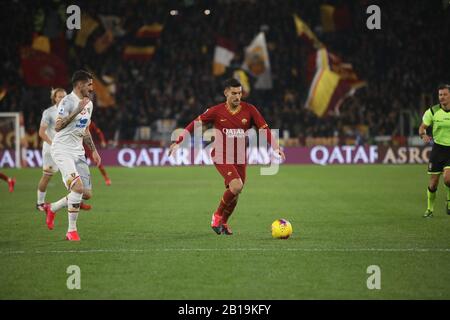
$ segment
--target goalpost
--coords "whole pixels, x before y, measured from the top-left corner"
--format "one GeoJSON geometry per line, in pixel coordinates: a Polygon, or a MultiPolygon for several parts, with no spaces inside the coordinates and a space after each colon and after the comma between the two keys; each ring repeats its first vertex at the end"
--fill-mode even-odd
{"type": "Polygon", "coordinates": [[[15,168],[21,168],[21,145],[20,141],[21,137],[20,126],[20,112],[0,112],[0,133],[1,135],[4,131],[6,134],[9,129],[13,129],[14,133],[15,164],[15,168]]]}

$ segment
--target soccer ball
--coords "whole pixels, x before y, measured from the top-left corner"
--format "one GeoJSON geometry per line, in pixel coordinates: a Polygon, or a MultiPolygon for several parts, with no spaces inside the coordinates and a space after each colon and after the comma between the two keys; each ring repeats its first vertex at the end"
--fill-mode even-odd
{"type": "Polygon", "coordinates": [[[284,219],[276,219],[272,224],[271,229],[272,233],[272,237],[278,239],[288,239],[291,235],[293,231],[292,226],[290,222],[284,219]]]}

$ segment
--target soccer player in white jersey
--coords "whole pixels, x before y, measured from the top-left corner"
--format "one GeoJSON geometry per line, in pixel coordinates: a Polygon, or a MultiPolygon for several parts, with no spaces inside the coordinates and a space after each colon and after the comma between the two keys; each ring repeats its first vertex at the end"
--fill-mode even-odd
{"type": "MultiPolygon", "coordinates": [[[[55,129],[58,107],[60,102],[67,94],[63,88],[56,88],[51,90],[50,98],[52,102],[52,106],[44,110],[41,121],[39,131],[39,135],[43,141],[42,153],[43,165],[43,174],[38,184],[36,208],[40,211],[45,211],[44,206],[47,186],[52,177],[58,170],[58,168],[52,158],[50,150],[53,139],[56,133],[55,129]]],[[[85,210],[90,210],[91,206],[87,204],[81,203],[80,209],[85,210]]],[[[63,207],[67,207],[67,197],[66,201],[63,207]]]]}
{"type": "Polygon", "coordinates": [[[50,97],[52,102],[52,106],[44,110],[41,121],[39,131],[39,135],[43,141],[42,153],[43,167],[43,174],[38,184],[36,208],[41,211],[44,211],[43,205],[44,207],[47,186],[54,173],[58,172],[58,168],[53,160],[50,153],[50,148],[53,138],[56,133],[55,128],[57,113],[57,108],[60,102],[66,95],[66,91],[61,88],[51,89],[51,93],[50,97]]]}
{"type": "MultiPolygon", "coordinates": [[[[86,161],[83,143],[92,150],[92,156],[96,165],[100,165],[101,159],[95,147],[88,129],[93,110],[93,105],[89,98],[93,90],[93,77],[90,73],[80,70],[75,72],[72,78],[73,91],[62,99],[58,107],[58,115],[56,121],[55,129],[56,133],[52,142],[51,149],[51,154],[61,173],[65,185],[69,192],[67,196],[68,218],[68,230],[66,234],[66,239],[70,241],[79,241],[80,239],[77,230],[76,222],[80,208],[80,204],[84,193],[85,197],[91,197],[91,184],[89,168],[86,161]]],[[[46,222],[49,229],[53,229],[54,225],[55,212],[62,208],[65,198],[53,203],[47,203],[43,206],[47,216],[46,222]]]]}

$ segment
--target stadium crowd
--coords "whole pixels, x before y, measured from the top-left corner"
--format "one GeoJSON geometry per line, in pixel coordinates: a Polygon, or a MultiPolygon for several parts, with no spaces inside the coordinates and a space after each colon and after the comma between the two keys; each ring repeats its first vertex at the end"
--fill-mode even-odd
{"type": "Polygon", "coordinates": [[[419,1],[306,1],[236,1],[232,0],[206,1],[81,1],[77,2],[83,12],[98,20],[100,14],[120,17],[123,35],[115,37],[112,45],[100,54],[93,47],[94,32],[83,48],[75,44],[75,32],[65,30],[65,9],[70,2],[55,1],[9,1],[0,3],[3,27],[0,31],[3,46],[0,55],[0,88],[6,88],[6,94],[0,102],[0,111],[23,111],[28,132],[37,132],[41,113],[49,104],[50,87],[32,87],[25,83],[19,52],[21,46],[30,46],[35,34],[43,34],[51,38],[60,37],[69,75],[78,68],[88,68],[98,76],[106,75],[115,80],[115,106],[95,109],[94,120],[103,130],[107,140],[134,140],[137,128],[144,125],[154,128],[160,119],[175,119],[176,127],[183,127],[209,106],[222,101],[221,83],[231,72],[217,78],[212,75],[212,64],[217,35],[234,40],[237,50],[231,65],[241,65],[244,49],[260,30],[264,30],[268,44],[273,82],[273,90],[251,90],[247,101],[258,106],[272,128],[279,128],[304,145],[309,137],[334,137],[338,142],[371,143],[375,136],[400,136],[399,118],[403,111],[407,110],[414,132],[419,125],[421,114],[427,106],[436,101],[436,88],[439,83],[448,79],[449,62],[447,45],[442,45],[450,32],[450,9],[439,0],[419,1]],[[297,12],[329,50],[353,65],[355,71],[367,84],[344,102],[338,112],[319,118],[303,107],[309,88],[305,75],[306,66],[305,45],[297,36],[292,15],[297,12]],[[123,58],[124,48],[141,26],[157,22],[163,27],[154,44],[156,49],[152,57],[143,61],[123,58]],[[320,3],[348,9],[349,17],[346,28],[332,32],[322,32],[320,16],[320,3]],[[366,7],[371,4],[379,4],[382,14],[381,30],[369,30],[366,26],[366,7]]]}

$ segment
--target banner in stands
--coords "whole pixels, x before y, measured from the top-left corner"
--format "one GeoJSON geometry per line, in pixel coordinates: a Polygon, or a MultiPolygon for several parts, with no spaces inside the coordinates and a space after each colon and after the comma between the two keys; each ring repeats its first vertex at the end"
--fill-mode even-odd
{"type": "MultiPolygon", "coordinates": [[[[284,148],[287,159],[284,164],[314,164],[323,165],[346,164],[424,164],[428,162],[431,147],[395,147],[361,146],[338,146],[332,147],[319,145],[312,147],[288,147],[284,148]]],[[[135,167],[140,166],[166,166],[211,165],[210,148],[205,148],[196,154],[188,149],[179,149],[174,157],[168,157],[168,148],[119,148],[117,149],[107,149],[99,150],[104,165],[111,166],[135,167]]],[[[248,164],[268,165],[271,161],[278,161],[271,151],[266,149],[250,148],[248,154],[248,164]]],[[[42,157],[41,150],[29,149],[27,153],[26,163],[27,167],[42,167],[42,157]]],[[[15,155],[12,149],[0,150],[0,168],[13,167],[15,155]]]]}

